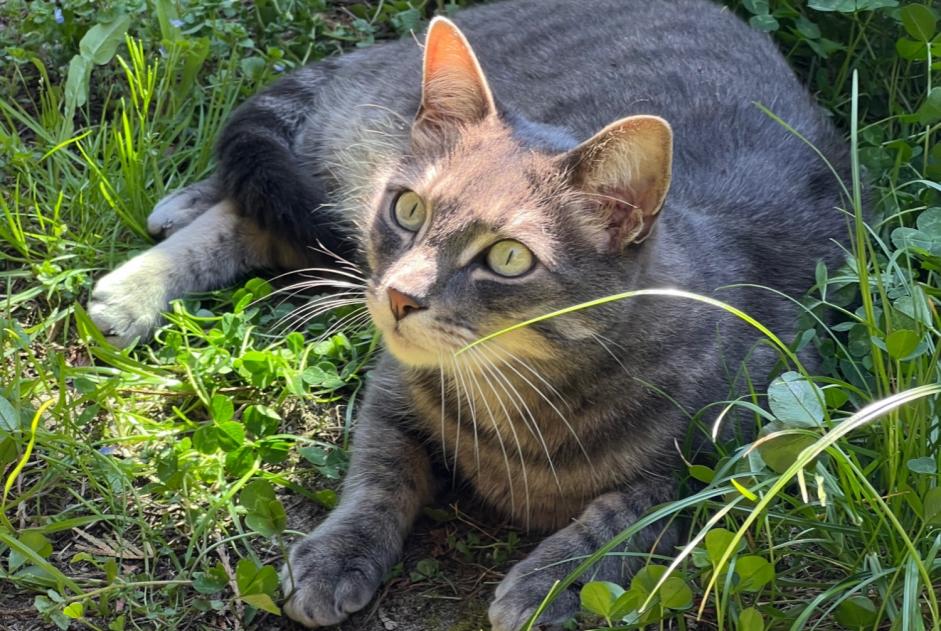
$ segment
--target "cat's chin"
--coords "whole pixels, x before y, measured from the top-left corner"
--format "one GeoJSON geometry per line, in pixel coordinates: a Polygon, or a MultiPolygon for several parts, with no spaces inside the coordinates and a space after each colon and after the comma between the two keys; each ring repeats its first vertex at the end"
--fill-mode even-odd
{"type": "Polygon", "coordinates": [[[383,340],[388,351],[403,365],[415,368],[438,368],[450,355],[449,353],[435,352],[424,348],[410,341],[398,331],[383,331],[383,340]]]}

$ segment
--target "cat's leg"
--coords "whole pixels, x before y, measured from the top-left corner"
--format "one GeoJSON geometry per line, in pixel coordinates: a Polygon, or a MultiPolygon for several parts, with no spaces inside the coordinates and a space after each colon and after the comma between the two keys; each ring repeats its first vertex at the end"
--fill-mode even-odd
{"type": "Polygon", "coordinates": [[[340,503],[316,529],[292,548],[289,562],[282,571],[282,588],[288,599],[284,606],[285,614],[308,627],[333,625],[366,606],[402,552],[404,540],[423,505],[430,501],[434,486],[429,459],[424,447],[418,440],[385,420],[378,406],[365,405],[358,420],[351,450],[352,460],[343,487],[340,503]]]}
{"type": "Polygon", "coordinates": [[[224,196],[221,190],[219,183],[214,176],[176,190],[158,201],[147,220],[147,229],[152,236],[163,239],[168,237],[189,224],[211,207],[221,201],[224,196]]]}
{"type": "Polygon", "coordinates": [[[236,211],[231,200],[221,200],[160,243],[128,261],[99,280],[92,292],[88,305],[88,313],[93,321],[112,343],[123,346],[138,338],[146,339],[158,324],[170,301],[187,293],[211,290],[225,285],[251,270],[290,263],[290,249],[273,243],[270,235],[260,230],[236,211]]]}
{"type": "MultiPolygon", "coordinates": [[[[494,600],[489,609],[489,617],[493,631],[518,631],[535,611],[556,581],[565,578],[580,562],[638,519],[653,505],[667,499],[662,489],[639,488],[624,492],[611,492],[596,498],[572,524],[548,537],[522,561],[515,565],[497,587],[494,600]]],[[[540,624],[559,624],[575,615],[580,609],[579,591],[583,584],[594,579],[622,583],[642,565],[636,557],[613,555],[604,558],[587,571],[577,582],[560,594],[539,618],[540,624]]],[[[646,552],[654,548],[664,552],[671,550],[676,541],[676,533],[672,527],[665,531],[661,523],[642,530],[633,537],[629,546],[631,550],[646,552]]]]}

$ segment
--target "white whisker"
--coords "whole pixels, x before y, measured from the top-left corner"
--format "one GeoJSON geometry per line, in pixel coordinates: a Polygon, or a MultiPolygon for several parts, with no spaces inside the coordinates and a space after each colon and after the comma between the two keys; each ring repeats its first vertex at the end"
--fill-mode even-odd
{"type": "MultiPolygon", "coordinates": [[[[273,297],[278,294],[284,293],[289,290],[294,290],[274,305],[275,310],[285,303],[312,289],[316,289],[322,287],[326,287],[341,290],[341,291],[327,293],[312,299],[317,300],[327,299],[330,297],[358,295],[365,299],[363,288],[355,286],[343,286],[330,283],[299,283],[270,294],[266,298],[273,297]]],[[[304,304],[309,304],[312,300],[307,300],[304,304]]],[[[252,304],[259,303],[260,299],[253,302],[252,304]]]]}
{"type": "MultiPolygon", "coordinates": [[[[460,366],[460,364],[452,355],[452,363],[460,380],[461,387],[467,399],[468,407],[471,417],[472,432],[474,441],[475,468],[475,476],[480,474],[480,462],[478,433],[476,411],[476,403],[468,388],[464,377],[464,373],[460,366]]],[[[457,455],[458,451],[457,446],[460,436],[460,423],[458,423],[454,462],[454,474],[456,477],[457,467],[457,455]]]]}
{"type": "MultiPolygon", "coordinates": [[[[585,459],[594,474],[594,464],[583,444],[574,429],[565,416],[553,402],[531,381],[511,364],[502,357],[497,356],[503,363],[526,383],[555,413],[560,419],[576,442],[585,459]]],[[[561,400],[561,396],[556,389],[549,384],[542,376],[524,361],[512,354],[506,355],[528,370],[550,388],[561,400]]],[[[564,398],[561,402],[565,403],[564,398]]]]}
{"type": "Polygon", "coordinates": [[[546,456],[549,467],[560,494],[563,492],[561,483],[559,478],[547,444],[534,415],[525,399],[513,383],[493,362],[483,351],[485,349],[480,349],[479,354],[486,363],[489,370],[508,397],[523,421],[530,433],[541,445],[546,456]]]}
{"type": "Polygon", "coordinates": [[[311,301],[293,310],[281,318],[272,327],[283,330],[288,322],[295,324],[306,317],[308,321],[316,316],[344,306],[355,305],[361,305],[364,301],[358,292],[344,292],[339,294],[330,294],[311,301]]]}
{"type": "Polygon", "coordinates": [[[322,334],[317,337],[317,342],[322,341],[343,330],[349,333],[357,332],[362,326],[362,324],[370,318],[368,311],[365,306],[361,306],[342,317],[328,327],[322,334]]]}
{"type": "Polygon", "coordinates": [[[486,374],[481,372],[477,354],[473,353],[472,357],[478,370],[472,371],[471,375],[474,379],[480,398],[488,413],[503,454],[506,468],[511,501],[511,512],[515,514],[515,502],[512,472],[500,430],[493,412],[477,378],[478,373],[483,376],[502,409],[507,420],[507,424],[516,443],[521,466],[526,508],[526,527],[529,528],[530,518],[530,498],[527,473],[523,451],[514,425],[501,399],[486,374]]]}
{"type": "Polygon", "coordinates": [[[277,321],[273,326],[274,329],[281,331],[288,329],[296,329],[299,322],[308,322],[312,319],[326,313],[343,307],[355,305],[360,305],[362,301],[351,299],[336,299],[303,306],[292,311],[277,321]]]}
{"type": "Polygon", "coordinates": [[[446,408],[445,404],[446,398],[445,377],[443,365],[443,357],[439,354],[438,360],[440,387],[440,426],[441,440],[442,462],[447,463],[447,454],[446,443],[444,438],[445,434],[446,418],[446,408]]]}

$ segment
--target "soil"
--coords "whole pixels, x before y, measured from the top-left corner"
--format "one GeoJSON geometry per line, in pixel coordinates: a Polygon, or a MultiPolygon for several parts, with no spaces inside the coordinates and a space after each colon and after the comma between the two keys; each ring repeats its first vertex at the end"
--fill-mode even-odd
{"type": "MultiPolygon", "coordinates": [[[[386,582],[369,606],[332,630],[337,631],[484,631],[488,629],[487,608],[496,586],[510,566],[536,544],[535,537],[523,537],[512,556],[494,562],[490,551],[493,547],[503,549],[513,530],[482,526],[452,507],[443,507],[434,514],[438,518],[446,513],[453,517],[444,522],[427,517],[422,517],[407,542],[400,575],[386,582]],[[438,568],[434,576],[413,580],[419,561],[434,558],[438,568]],[[480,545],[469,558],[452,545],[454,541],[466,541],[468,536],[479,537],[480,545]]],[[[40,619],[32,606],[32,597],[25,597],[0,598],[0,631],[52,631],[58,628],[40,619]]],[[[312,530],[326,515],[326,510],[301,497],[292,502],[286,501],[290,529],[306,532],[312,530]]],[[[240,629],[247,631],[301,631],[305,628],[285,618],[267,615],[240,629]]],[[[195,621],[188,629],[209,630],[233,629],[220,620],[195,621]]],[[[157,627],[154,631],[176,631],[157,627]]]]}
{"type": "MultiPolygon", "coordinates": [[[[523,536],[512,555],[494,560],[488,545],[503,550],[513,531],[480,524],[445,501],[434,512],[437,519],[446,514],[452,517],[443,522],[427,517],[421,518],[406,544],[401,575],[388,581],[370,605],[337,627],[337,631],[479,631],[488,629],[487,609],[495,587],[508,569],[536,544],[537,538],[523,536]],[[434,577],[415,581],[409,577],[424,559],[434,559],[438,564],[438,570],[434,577]],[[453,542],[466,540],[469,535],[481,541],[475,554],[466,555],[454,548],[453,542]]],[[[287,507],[290,528],[306,532],[326,516],[324,510],[308,502],[287,507]]],[[[303,627],[284,620],[269,618],[257,625],[259,630],[299,631],[303,627]]]]}

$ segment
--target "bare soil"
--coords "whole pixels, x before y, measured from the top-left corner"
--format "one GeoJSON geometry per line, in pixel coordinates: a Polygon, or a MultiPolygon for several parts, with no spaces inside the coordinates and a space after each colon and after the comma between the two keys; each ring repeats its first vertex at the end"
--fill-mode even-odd
{"type": "MultiPolygon", "coordinates": [[[[336,628],[340,631],[479,631],[488,629],[487,608],[496,586],[507,570],[538,542],[535,537],[521,536],[519,546],[510,557],[494,560],[486,546],[504,549],[511,530],[480,524],[447,503],[455,498],[447,498],[436,513],[449,513],[455,517],[442,523],[427,517],[421,519],[407,542],[403,558],[401,575],[388,581],[370,605],[336,628]],[[424,559],[434,559],[439,565],[435,577],[414,581],[410,576],[424,559]],[[454,548],[453,541],[467,541],[468,535],[480,540],[479,548],[470,556],[454,548]]],[[[323,509],[302,500],[299,504],[287,507],[291,528],[308,532],[326,516],[323,509]]],[[[302,627],[284,619],[278,620],[269,616],[255,628],[262,630],[299,631],[302,627]]]]}

